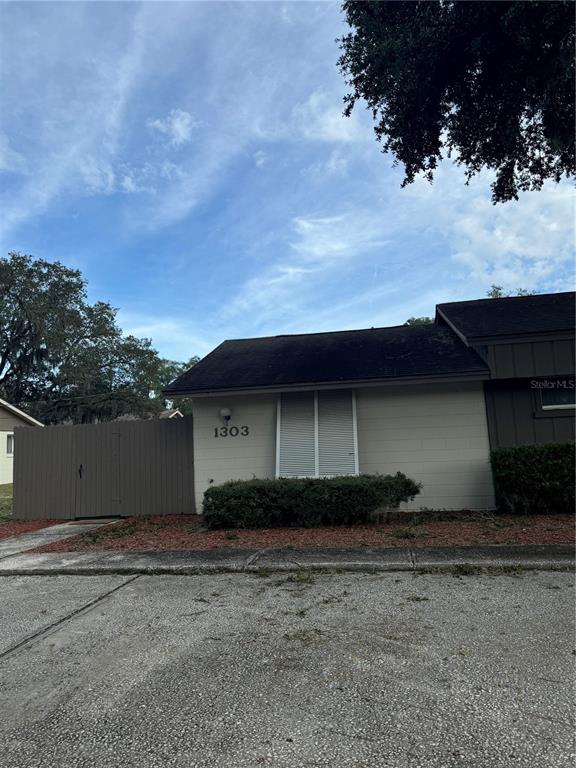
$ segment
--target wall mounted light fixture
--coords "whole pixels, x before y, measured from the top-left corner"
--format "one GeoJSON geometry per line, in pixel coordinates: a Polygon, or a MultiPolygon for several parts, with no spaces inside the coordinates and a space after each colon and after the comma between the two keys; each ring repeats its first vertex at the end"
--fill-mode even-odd
{"type": "Polygon", "coordinates": [[[219,412],[221,419],[225,422],[223,423],[228,424],[231,418],[232,413],[230,409],[228,408],[221,408],[219,412]]]}

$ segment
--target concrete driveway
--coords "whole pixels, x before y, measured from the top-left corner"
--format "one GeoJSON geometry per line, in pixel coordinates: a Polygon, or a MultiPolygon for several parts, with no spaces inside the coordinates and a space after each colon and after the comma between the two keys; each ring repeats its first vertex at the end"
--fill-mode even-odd
{"type": "Polygon", "coordinates": [[[241,767],[248,766],[306,767],[471,768],[560,768],[572,766],[571,688],[574,663],[574,577],[559,572],[531,572],[519,576],[493,575],[334,574],[170,576],[0,577],[0,762],[4,768],[72,768],[241,767]]]}

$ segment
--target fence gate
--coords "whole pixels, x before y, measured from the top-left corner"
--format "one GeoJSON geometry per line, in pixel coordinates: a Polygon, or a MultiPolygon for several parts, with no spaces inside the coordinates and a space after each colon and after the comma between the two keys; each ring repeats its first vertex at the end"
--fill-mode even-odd
{"type": "Polygon", "coordinates": [[[60,426],[37,428],[18,428],[15,433],[14,466],[14,517],[22,519],[69,519],[87,517],[128,516],[158,514],[184,514],[194,512],[193,432],[192,417],[157,420],[117,422],[92,425],[60,426]]]}

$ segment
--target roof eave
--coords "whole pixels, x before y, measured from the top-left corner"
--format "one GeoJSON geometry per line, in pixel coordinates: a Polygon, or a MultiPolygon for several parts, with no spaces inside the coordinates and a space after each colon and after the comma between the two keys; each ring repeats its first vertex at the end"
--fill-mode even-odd
{"type": "Polygon", "coordinates": [[[407,383],[421,384],[438,383],[456,383],[464,381],[484,381],[490,378],[490,371],[486,368],[455,373],[423,376],[412,376],[359,380],[295,382],[297,383],[262,386],[245,387],[233,387],[206,389],[193,389],[177,391],[162,391],[171,397],[205,397],[227,395],[258,394],[274,393],[292,390],[304,391],[309,390],[363,388],[379,386],[395,386],[407,383]]]}
{"type": "Polygon", "coordinates": [[[534,331],[518,332],[510,334],[486,335],[467,335],[459,329],[455,321],[451,320],[441,307],[437,305],[436,310],[435,323],[440,317],[447,324],[466,346],[477,346],[519,342],[542,341],[569,339],[574,338],[574,329],[561,329],[538,332],[534,331]]]}
{"type": "Polygon", "coordinates": [[[570,340],[574,338],[575,331],[563,329],[556,331],[531,332],[508,334],[500,334],[496,336],[467,336],[469,345],[489,345],[509,343],[524,343],[536,341],[570,340]]]}
{"type": "Polygon", "coordinates": [[[36,426],[42,426],[43,428],[44,424],[26,413],[10,403],[0,398],[0,406],[4,408],[20,418],[26,421],[30,424],[36,426]]]}

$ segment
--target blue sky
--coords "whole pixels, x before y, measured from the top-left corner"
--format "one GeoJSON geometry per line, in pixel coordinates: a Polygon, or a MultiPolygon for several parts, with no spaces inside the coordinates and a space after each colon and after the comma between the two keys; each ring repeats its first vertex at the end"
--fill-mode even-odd
{"type": "Polygon", "coordinates": [[[518,203],[491,205],[488,174],[481,174],[466,188],[462,170],[444,162],[432,187],[423,180],[401,190],[402,173],[375,143],[368,113],[358,108],[350,120],[341,116],[345,84],[337,69],[337,38],[346,31],[338,4],[298,2],[80,3],[0,3],[0,190],[2,254],[14,249],[81,269],[89,284],[90,299],[111,301],[125,330],[151,339],[162,354],[177,360],[204,354],[225,338],[395,325],[412,315],[432,314],[436,302],[483,297],[492,283],[541,291],[572,290],[574,234],[571,187],[549,184],[540,192],[525,194],[518,203]]]}

